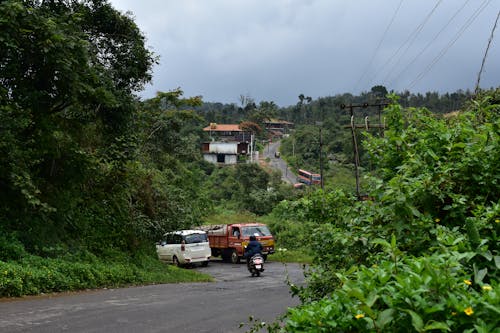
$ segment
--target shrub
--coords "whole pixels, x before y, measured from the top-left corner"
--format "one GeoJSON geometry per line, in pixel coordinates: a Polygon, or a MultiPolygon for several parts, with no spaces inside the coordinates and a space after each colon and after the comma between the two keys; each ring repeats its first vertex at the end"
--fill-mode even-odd
{"type": "Polygon", "coordinates": [[[28,254],[26,251],[23,244],[19,241],[13,235],[7,234],[0,234],[0,261],[19,260],[28,254]]]}
{"type": "Polygon", "coordinates": [[[478,275],[471,276],[461,262],[472,257],[472,253],[447,252],[426,257],[406,257],[397,262],[386,260],[370,267],[360,266],[354,273],[336,274],[341,283],[341,287],[337,289],[328,297],[289,310],[283,331],[290,332],[424,332],[428,331],[479,332],[491,332],[500,325],[500,286],[497,282],[490,284],[484,284],[478,275]]]}
{"type": "Polygon", "coordinates": [[[287,203],[288,207],[302,206],[300,218],[315,222],[310,244],[315,254],[314,263],[308,272],[306,287],[292,286],[292,291],[300,296],[303,304],[300,308],[290,310],[285,320],[285,332],[350,332],[355,331],[398,332],[423,331],[484,332],[497,332],[499,324],[499,288],[498,281],[500,265],[499,239],[500,227],[500,110],[498,99],[499,90],[488,96],[481,96],[456,117],[440,119],[424,109],[403,109],[395,103],[385,111],[389,126],[381,138],[371,136],[364,142],[376,169],[367,179],[373,201],[363,202],[341,200],[341,194],[325,205],[311,197],[305,198],[296,203],[287,203]]]}
{"type": "Polygon", "coordinates": [[[92,257],[92,262],[74,261],[69,258],[53,258],[49,259],[33,256],[29,256],[18,262],[6,262],[0,261],[0,297],[15,297],[25,295],[96,288],[105,287],[116,287],[134,284],[191,281],[209,281],[211,277],[191,271],[184,270],[165,265],[152,256],[139,256],[127,261],[121,259],[105,261],[92,257]]]}

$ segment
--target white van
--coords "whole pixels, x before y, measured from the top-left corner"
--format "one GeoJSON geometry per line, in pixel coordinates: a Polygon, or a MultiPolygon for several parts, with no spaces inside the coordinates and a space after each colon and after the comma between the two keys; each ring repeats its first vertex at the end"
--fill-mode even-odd
{"type": "Polygon", "coordinates": [[[182,230],[166,233],[161,241],[156,246],[157,254],[159,259],[166,262],[172,263],[178,266],[197,263],[201,263],[202,266],[207,266],[210,260],[211,252],[207,235],[205,231],[199,230],[182,230]]]}

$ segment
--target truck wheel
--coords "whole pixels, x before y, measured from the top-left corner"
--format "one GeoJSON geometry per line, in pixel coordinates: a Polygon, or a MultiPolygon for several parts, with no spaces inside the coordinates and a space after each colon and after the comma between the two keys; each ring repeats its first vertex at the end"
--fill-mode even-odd
{"type": "Polygon", "coordinates": [[[233,249],[231,253],[231,258],[230,256],[231,262],[231,263],[236,264],[238,264],[240,261],[240,259],[236,251],[236,250],[233,249]]]}

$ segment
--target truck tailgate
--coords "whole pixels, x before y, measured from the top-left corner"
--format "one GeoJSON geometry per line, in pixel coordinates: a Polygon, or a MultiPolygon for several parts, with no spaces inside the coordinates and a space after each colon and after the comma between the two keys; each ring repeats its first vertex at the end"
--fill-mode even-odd
{"type": "Polygon", "coordinates": [[[226,236],[222,236],[208,235],[210,246],[212,248],[227,248],[228,246],[228,240],[226,236]]]}

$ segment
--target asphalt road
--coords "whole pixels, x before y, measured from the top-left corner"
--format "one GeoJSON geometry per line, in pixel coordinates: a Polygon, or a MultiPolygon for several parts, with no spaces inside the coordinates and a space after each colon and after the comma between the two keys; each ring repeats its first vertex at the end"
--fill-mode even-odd
{"type": "Polygon", "coordinates": [[[263,155],[264,158],[269,158],[269,165],[273,168],[281,171],[282,175],[282,181],[292,184],[296,183],[296,176],[291,170],[283,159],[275,157],[275,154],[278,150],[281,143],[279,140],[270,143],[264,148],[263,155]]]}
{"type": "Polygon", "coordinates": [[[303,283],[303,268],[297,264],[284,264],[268,261],[265,265],[265,270],[260,277],[251,277],[244,264],[229,264],[217,260],[210,263],[208,267],[193,268],[212,275],[217,281],[212,283],[195,283],[152,285],[148,286],[90,291],[72,294],[59,294],[10,300],[0,300],[0,332],[102,332],[110,333],[117,332],[245,332],[249,330],[249,316],[253,316],[256,320],[270,322],[286,311],[287,307],[298,305],[300,300],[291,296],[285,281],[287,277],[292,282],[298,284],[303,283]],[[243,327],[239,329],[239,323],[246,323],[243,327]]]}

